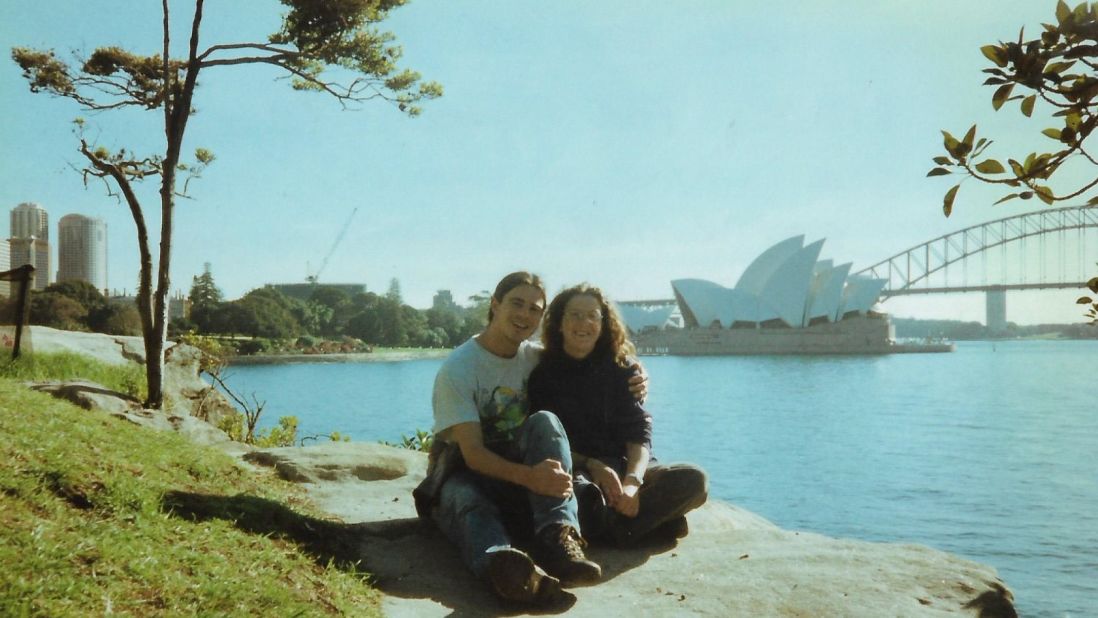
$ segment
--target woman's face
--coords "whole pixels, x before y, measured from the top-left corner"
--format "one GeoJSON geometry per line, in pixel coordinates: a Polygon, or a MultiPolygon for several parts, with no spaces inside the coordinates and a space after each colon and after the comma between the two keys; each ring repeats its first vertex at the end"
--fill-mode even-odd
{"type": "Polygon", "coordinates": [[[563,337],[563,347],[566,354],[575,359],[584,359],[593,351],[601,333],[603,317],[599,301],[593,296],[585,294],[579,294],[570,299],[565,306],[561,324],[561,330],[563,337]]]}

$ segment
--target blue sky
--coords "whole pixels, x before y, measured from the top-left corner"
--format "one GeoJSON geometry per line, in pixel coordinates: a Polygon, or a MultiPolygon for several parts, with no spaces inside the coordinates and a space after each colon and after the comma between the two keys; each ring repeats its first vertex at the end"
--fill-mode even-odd
{"type": "MultiPolygon", "coordinates": [[[[960,227],[1038,208],[1036,203],[1019,201],[993,208],[997,191],[966,183],[951,219],[941,217],[940,203],[949,181],[924,177],[941,148],[940,128],[963,133],[973,121],[1002,144],[1029,148],[1048,121],[1026,120],[1015,110],[992,112],[980,47],[1052,19],[1055,2],[1027,0],[812,1],[780,3],[739,1],[554,3],[417,0],[395,12],[387,24],[405,48],[404,64],[443,84],[447,93],[412,120],[381,103],[346,112],[328,96],[292,91],[272,68],[223,67],[203,72],[184,150],[209,147],[218,157],[177,208],[173,286],[185,291],[205,261],[230,299],[267,282],[301,281],[319,266],[354,209],[358,209],[320,279],[329,282],[361,282],[377,292],[399,277],[407,303],[425,308],[437,288],[451,289],[458,300],[491,286],[507,271],[526,268],[544,275],[551,291],[584,279],[596,283],[617,299],[668,298],[672,278],[700,277],[731,286],[754,256],[785,237],[827,238],[822,257],[863,267],[960,227]]],[[[55,221],[71,211],[108,220],[110,287],[133,290],[137,275],[137,251],[129,211],[69,167],[80,163],[69,121],[86,116],[90,135],[105,145],[158,153],[159,113],[83,113],[73,102],[30,93],[8,54],[0,65],[0,204],[5,212],[22,201],[39,202],[55,221]]],[[[39,0],[0,7],[0,48],[22,45],[66,51],[114,44],[150,54],[160,50],[159,2],[39,0]]],[[[273,0],[208,1],[202,43],[261,40],[278,28],[281,5],[273,0]]],[[[1021,323],[1080,320],[1073,290],[1008,295],[1008,318],[1021,323]]],[[[983,320],[983,296],[973,294],[890,301],[883,307],[896,315],[983,320]]],[[[182,56],[190,2],[172,2],[177,21],[175,56],[182,56]]],[[[156,186],[141,190],[156,222],[156,186]]]]}

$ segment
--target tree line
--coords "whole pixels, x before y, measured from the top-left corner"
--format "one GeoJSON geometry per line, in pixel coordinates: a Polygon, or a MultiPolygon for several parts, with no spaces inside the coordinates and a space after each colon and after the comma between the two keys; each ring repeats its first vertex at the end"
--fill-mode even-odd
{"type": "MultiPolygon", "coordinates": [[[[225,301],[208,267],[202,275],[194,277],[189,296],[190,304],[189,318],[172,320],[171,330],[177,332],[193,332],[204,335],[241,336],[270,341],[294,340],[298,348],[324,350],[323,341],[359,342],[368,346],[401,347],[453,347],[479,332],[486,322],[488,293],[471,297],[469,306],[450,305],[421,310],[405,304],[401,296],[399,283],[395,278],[386,293],[381,295],[371,292],[351,294],[338,287],[317,284],[306,300],[289,296],[270,285],[253,289],[237,300],[225,301]]],[[[243,345],[243,351],[265,351],[247,349],[258,344],[243,345]]]]}

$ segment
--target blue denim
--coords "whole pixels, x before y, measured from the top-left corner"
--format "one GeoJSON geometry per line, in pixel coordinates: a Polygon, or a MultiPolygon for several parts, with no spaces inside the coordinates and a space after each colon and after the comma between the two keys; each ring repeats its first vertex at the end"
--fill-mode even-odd
{"type": "MultiPolygon", "coordinates": [[[[535,533],[550,524],[565,524],[579,530],[576,499],[573,494],[566,498],[556,498],[534,494],[522,487],[463,469],[452,474],[441,488],[433,516],[440,529],[459,549],[463,562],[479,577],[484,577],[488,564],[488,548],[512,546],[512,538],[505,524],[506,515],[516,513],[515,502],[525,495],[530,510],[516,509],[532,519],[532,529],[535,533]]],[[[560,420],[550,412],[542,411],[530,415],[520,429],[515,441],[504,449],[503,456],[512,461],[532,466],[548,458],[560,461],[563,469],[570,474],[572,465],[569,442],[560,420]]]]}

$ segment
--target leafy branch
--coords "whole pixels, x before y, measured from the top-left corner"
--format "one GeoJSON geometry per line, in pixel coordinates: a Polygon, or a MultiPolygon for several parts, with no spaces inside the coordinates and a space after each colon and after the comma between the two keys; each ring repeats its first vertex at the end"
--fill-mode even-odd
{"type": "MultiPolygon", "coordinates": [[[[927,177],[942,176],[957,173],[984,183],[1002,185],[1021,190],[1006,194],[994,203],[998,204],[1017,198],[1028,200],[1035,197],[1047,204],[1083,197],[1098,185],[1098,169],[1094,178],[1068,190],[1056,191],[1048,183],[1065,162],[1076,159],[1098,167],[1098,160],[1086,149],[1086,142],[1098,124],[1098,77],[1093,73],[1098,65],[1098,3],[1081,3],[1073,9],[1060,0],[1056,9],[1056,24],[1043,24],[1041,37],[1025,41],[1024,28],[1019,32],[1018,40],[983,46],[980,52],[995,65],[982,71],[989,76],[983,84],[996,87],[992,97],[992,106],[997,112],[1008,102],[1019,101],[1019,109],[1024,116],[1032,117],[1038,99],[1055,110],[1050,116],[1061,124],[1041,130],[1043,136],[1056,142],[1057,146],[1045,152],[1031,152],[1024,156],[1006,157],[1006,165],[999,159],[991,157],[981,158],[993,141],[978,136],[975,124],[959,139],[943,130],[945,156],[934,157],[935,167],[928,172],[927,177]]],[[[943,199],[943,212],[948,217],[951,213],[961,182],[948,189],[943,199]]],[[[1088,199],[1087,205],[1098,205],[1098,195],[1088,199]]]]}

